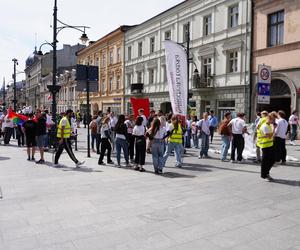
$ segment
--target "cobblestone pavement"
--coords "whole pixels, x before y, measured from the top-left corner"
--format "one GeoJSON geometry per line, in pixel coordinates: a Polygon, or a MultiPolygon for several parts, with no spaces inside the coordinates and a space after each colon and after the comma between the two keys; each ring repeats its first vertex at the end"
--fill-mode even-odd
{"type": "MultiPolygon", "coordinates": [[[[92,153],[92,158],[85,158],[86,154],[84,142],[85,138],[84,131],[80,128],[80,137],[78,158],[87,162],[78,170],[64,153],[61,161],[66,167],[57,169],[52,167],[52,153],[47,153],[45,166],[26,161],[26,149],[16,147],[13,140],[11,146],[0,145],[0,185],[3,197],[0,201],[0,249],[6,250],[39,249],[43,250],[52,249],[114,249],[119,250],[150,249],[167,249],[171,250],[184,249],[219,249],[254,250],[300,249],[300,165],[296,163],[274,167],[271,172],[276,181],[270,183],[260,179],[259,166],[249,162],[242,164],[220,163],[219,156],[211,153],[212,159],[198,159],[196,150],[190,149],[184,159],[184,168],[178,169],[173,167],[174,158],[170,156],[164,175],[158,176],[153,174],[150,155],[147,156],[146,172],[142,173],[127,169],[110,166],[97,166],[97,154],[92,153]]],[[[300,159],[300,146],[288,146],[288,153],[300,159]]],[[[217,137],[212,147],[219,148],[220,141],[217,137]]]]}

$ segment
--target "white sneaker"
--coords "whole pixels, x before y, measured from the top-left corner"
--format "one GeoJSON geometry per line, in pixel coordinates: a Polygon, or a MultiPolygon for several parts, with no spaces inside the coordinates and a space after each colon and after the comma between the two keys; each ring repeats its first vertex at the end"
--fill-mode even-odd
{"type": "Polygon", "coordinates": [[[81,168],[79,167],[85,163],[85,161],[78,161],[76,164],[76,168],[81,168]]]}
{"type": "Polygon", "coordinates": [[[58,163],[59,164],[54,164],[53,167],[56,168],[62,168],[64,166],[62,165],[58,163]]]}
{"type": "Polygon", "coordinates": [[[236,163],[236,161],[234,160],[230,160],[231,163],[236,163]]]}
{"type": "Polygon", "coordinates": [[[274,179],[269,175],[268,177],[264,178],[264,180],[268,182],[272,182],[274,179]]]}

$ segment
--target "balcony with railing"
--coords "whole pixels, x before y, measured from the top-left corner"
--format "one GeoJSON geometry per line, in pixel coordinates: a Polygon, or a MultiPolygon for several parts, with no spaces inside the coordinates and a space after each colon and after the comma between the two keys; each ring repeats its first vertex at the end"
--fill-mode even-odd
{"type": "Polygon", "coordinates": [[[215,87],[214,86],[213,82],[214,75],[197,74],[199,73],[195,71],[193,75],[193,84],[192,88],[195,89],[203,89],[207,88],[207,89],[215,87]]]}
{"type": "Polygon", "coordinates": [[[132,83],[131,86],[131,94],[143,94],[144,84],[142,83],[132,83]]]}

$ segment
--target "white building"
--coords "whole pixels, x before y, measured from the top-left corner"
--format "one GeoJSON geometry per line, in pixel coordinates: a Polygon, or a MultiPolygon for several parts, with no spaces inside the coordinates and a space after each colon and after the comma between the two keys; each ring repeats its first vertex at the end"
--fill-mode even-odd
{"type": "Polygon", "coordinates": [[[234,112],[247,112],[248,108],[249,89],[250,42],[251,28],[250,24],[251,14],[251,1],[247,0],[187,0],[150,19],[126,32],[125,37],[125,103],[129,103],[125,109],[130,112],[129,98],[133,96],[150,98],[150,106],[156,110],[161,109],[165,112],[169,112],[171,108],[165,71],[165,56],[163,44],[163,40],[170,39],[186,46],[188,26],[190,28],[190,58],[194,61],[190,65],[190,91],[193,95],[189,103],[197,115],[210,109],[215,110],[218,116],[222,116],[225,111],[230,110],[234,112]],[[193,84],[193,73],[196,66],[200,74],[200,82],[193,84]]]}

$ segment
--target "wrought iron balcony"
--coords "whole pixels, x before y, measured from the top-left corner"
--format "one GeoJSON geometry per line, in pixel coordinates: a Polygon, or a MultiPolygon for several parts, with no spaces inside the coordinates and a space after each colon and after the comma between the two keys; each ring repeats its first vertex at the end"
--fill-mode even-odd
{"type": "Polygon", "coordinates": [[[143,89],[144,85],[143,83],[134,83],[132,84],[131,85],[131,93],[134,94],[141,94],[143,93],[143,89]]]}
{"type": "Polygon", "coordinates": [[[208,88],[212,88],[213,86],[213,81],[214,75],[209,75],[209,76],[202,74],[203,75],[195,74],[193,76],[193,89],[208,88]]]}

